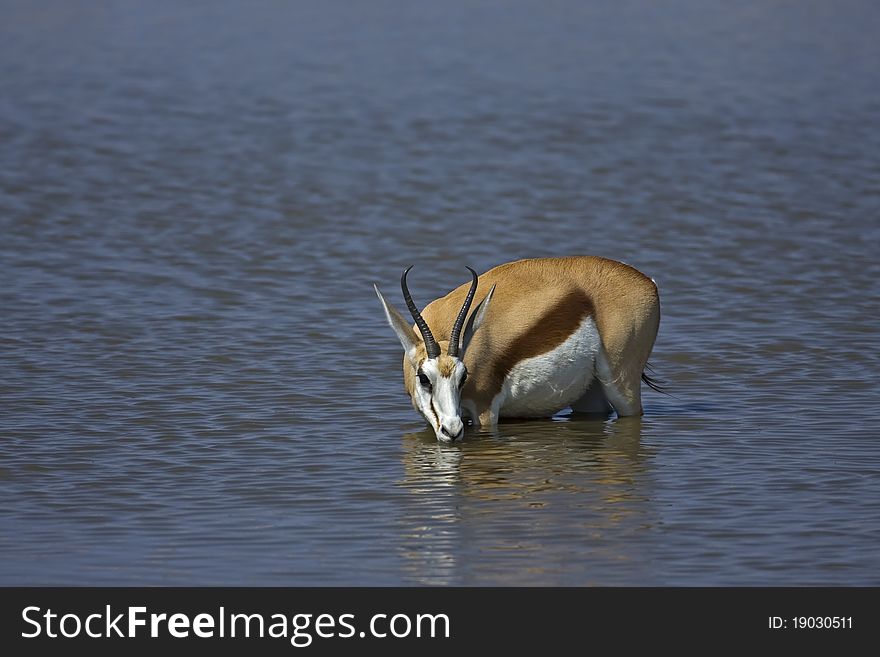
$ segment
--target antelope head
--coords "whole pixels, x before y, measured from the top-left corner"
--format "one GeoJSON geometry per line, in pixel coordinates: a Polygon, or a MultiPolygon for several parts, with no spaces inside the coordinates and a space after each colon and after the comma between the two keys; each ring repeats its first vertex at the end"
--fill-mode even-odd
{"type": "Polygon", "coordinates": [[[407,284],[407,275],[411,266],[405,269],[401,278],[401,286],[403,297],[418,330],[418,335],[409,322],[385,298],[374,284],[376,292],[383,306],[388,322],[397,335],[405,351],[404,374],[405,383],[414,406],[434,429],[438,439],[445,442],[453,441],[463,436],[465,427],[461,417],[461,392],[468,375],[463,356],[474,333],[485,318],[488,306],[494,291],[494,286],[471,315],[465,327],[466,320],[477,289],[478,279],[476,272],[468,266],[472,279],[471,285],[460,311],[454,321],[448,341],[437,341],[411,296],[407,284]]]}

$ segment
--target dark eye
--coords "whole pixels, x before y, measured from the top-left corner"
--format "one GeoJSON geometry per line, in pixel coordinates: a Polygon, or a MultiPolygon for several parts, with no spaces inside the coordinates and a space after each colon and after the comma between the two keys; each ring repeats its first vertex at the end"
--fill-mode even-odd
{"type": "Polygon", "coordinates": [[[462,376],[459,385],[461,387],[463,387],[468,377],[468,375],[467,371],[465,371],[462,376]]]}
{"type": "Polygon", "coordinates": [[[424,388],[430,391],[432,387],[430,380],[420,369],[418,375],[420,383],[424,388]]]}

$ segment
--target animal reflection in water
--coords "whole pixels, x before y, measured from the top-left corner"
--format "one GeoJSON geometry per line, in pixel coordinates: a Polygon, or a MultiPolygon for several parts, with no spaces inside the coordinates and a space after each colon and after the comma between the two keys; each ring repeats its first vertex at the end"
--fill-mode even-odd
{"type": "Polygon", "coordinates": [[[660,313],[658,290],[652,280],[628,265],[603,258],[583,256],[523,260],[498,266],[479,276],[468,266],[473,280],[418,311],[407,286],[408,267],[400,278],[403,297],[415,323],[414,328],[375,287],[389,322],[404,349],[403,371],[405,387],[413,403],[441,441],[453,441],[463,436],[465,421],[491,428],[502,418],[547,418],[569,406],[576,412],[608,414],[612,409],[620,416],[641,416],[641,382],[656,385],[644,372],[659,327],[660,313]],[[471,305],[476,297],[482,299],[471,314],[471,305]]]}
{"type": "Polygon", "coordinates": [[[651,488],[653,451],[641,446],[642,419],[634,418],[622,422],[578,419],[563,421],[513,421],[501,423],[494,431],[482,430],[460,446],[438,443],[430,430],[403,435],[403,477],[397,484],[408,492],[399,508],[404,566],[414,581],[427,584],[453,584],[467,581],[458,569],[458,556],[464,550],[483,553],[488,574],[480,574],[480,581],[502,584],[529,581],[532,574],[535,583],[557,582],[549,572],[565,570],[573,545],[594,560],[618,563],[627,556],[614,537],[655,523],[653,504],[644,491],[651,488]],[[533,573],[512,572],[519,568],[532,569],[533,573]]]}

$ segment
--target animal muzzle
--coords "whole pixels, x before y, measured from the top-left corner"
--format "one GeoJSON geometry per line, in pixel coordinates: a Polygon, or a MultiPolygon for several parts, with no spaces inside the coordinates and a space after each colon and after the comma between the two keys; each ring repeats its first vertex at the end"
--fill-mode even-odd
{"type": "Polygon", "coordinates": [[[439,440],[446,442],[451,442],[462,438],[464,434],[464,424],[459,416],[452,418],[445,418],[441,420],[440,425],[436,432],[439,440]]]}

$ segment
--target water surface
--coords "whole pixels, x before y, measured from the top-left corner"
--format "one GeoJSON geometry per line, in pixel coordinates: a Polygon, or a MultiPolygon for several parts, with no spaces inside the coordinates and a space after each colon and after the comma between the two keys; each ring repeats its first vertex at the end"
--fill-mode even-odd
{"type": "Polygon", "coordinates": [[[880,279],[880,12],[871,2],[588,3],[562,2],[327,3],[2,2],[0,118],[0,575],[1,584],[374,584],[725,585],[880,584],[880,460],[878,395],[880,279]],[[422,304],[467,280],[466,264],[481,270],[512,259],[579,252],[627,261],[658,281],[664,316],[652,361],[673,396],[644,391],[645,418],[627,421],[570,419],[505,424],[452,445],[439,444],[414,413],[402,389],[399,346],[370,287],[375,281],[401,305],[396,280],[409,263],[414,295],[422,304]]]}

